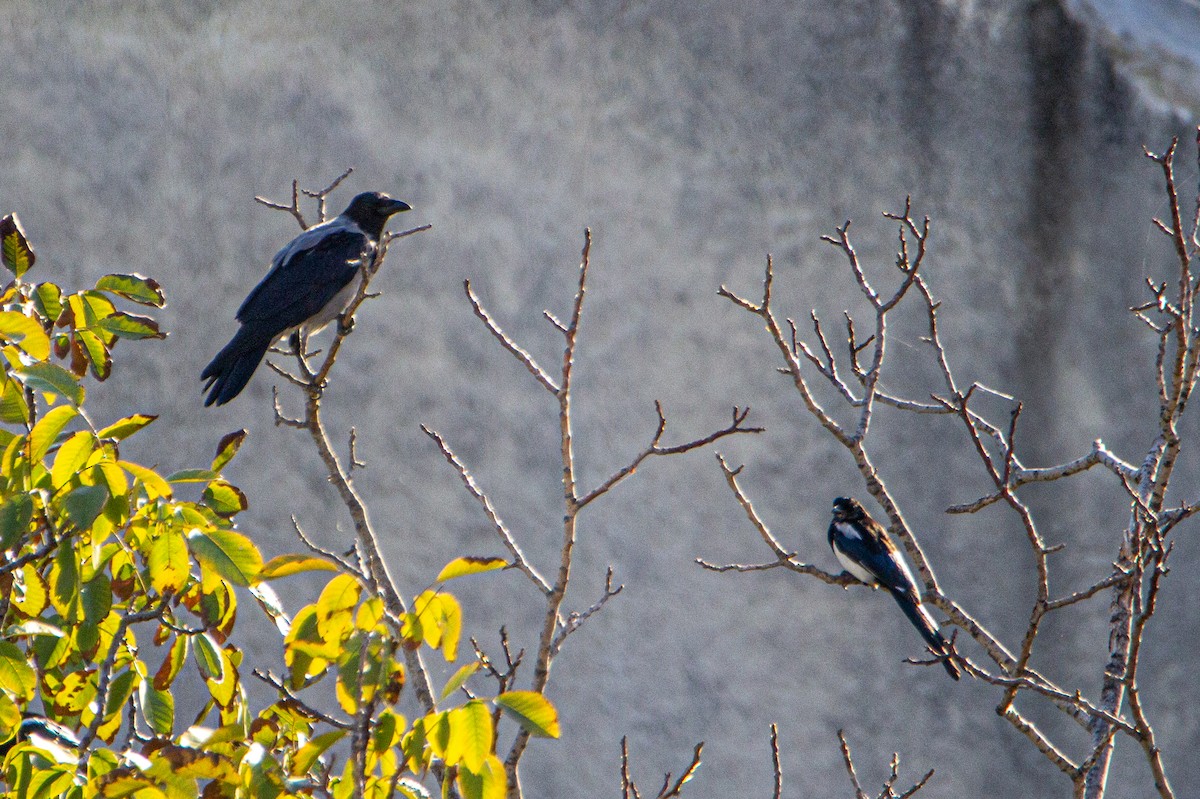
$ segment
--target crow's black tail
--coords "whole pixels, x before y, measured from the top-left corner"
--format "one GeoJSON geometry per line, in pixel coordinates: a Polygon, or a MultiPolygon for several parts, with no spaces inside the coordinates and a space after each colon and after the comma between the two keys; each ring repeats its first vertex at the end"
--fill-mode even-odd
{"type": "MultiPolygon", "coordinates": [[[[902,610],[932,649],[938,654],[949,655],[950,649],[948,643],[941,634],[935,621],[923,604],[916,603],[907,593],[892,591],[893,596],[902,610]]],[[[956,664],[950,659],[946,657],[942,662],[947,672],[954,679],[959,681],[961,672],[956,664]]]]}
{"type": "Polygon", "coordinates": [[[214,358],[201,374],[201,379],[206,380],[204,390],[209,392],[204,403],[207,407],[213,404],[222,405],[233,399],[244,389],[270,346],[271,340],[248,332],[244,325],[233,338],[214,358]]]}

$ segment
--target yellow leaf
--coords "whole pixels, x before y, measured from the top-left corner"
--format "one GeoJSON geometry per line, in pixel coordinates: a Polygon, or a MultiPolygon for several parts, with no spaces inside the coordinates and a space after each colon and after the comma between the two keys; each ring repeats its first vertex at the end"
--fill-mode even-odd
{"type": "Polygon", "coordinates": [[[490,558],[469,556],[457,558],[449,562],[438,574],[436,581],[441,582],[463,576],[502,569],[510,564],[502,558],[490,558]]]}

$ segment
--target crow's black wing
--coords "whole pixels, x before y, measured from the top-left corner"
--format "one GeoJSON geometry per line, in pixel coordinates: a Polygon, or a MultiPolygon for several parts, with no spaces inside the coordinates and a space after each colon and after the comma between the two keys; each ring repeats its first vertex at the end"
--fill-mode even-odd
{"type": "Polygon", "coordinates": [[[912,575],[882,527],[872,519],[866,518],[857,523],[834,522],[830,530],[831,536],[837,534],[837,546],[851,559],[872,575],[879,584],[893,592],[905,593],[915,602],[919,602],[919,593],[916,589],[912,575]]]}
{"type": "Polygon", "coordinates": [[[364,259],[370,256],[373,244],[356,226],[341,229],[311,230],[300,236],[276,256],[275,266],[250,294],[239,309],[236,317],[241,323],[273,337],[319,314],[334,297],[353,280],[364,259]]]}

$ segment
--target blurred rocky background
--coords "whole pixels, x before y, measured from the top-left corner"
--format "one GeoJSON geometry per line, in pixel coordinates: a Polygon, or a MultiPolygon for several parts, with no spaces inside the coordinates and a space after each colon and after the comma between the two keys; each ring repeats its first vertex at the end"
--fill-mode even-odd
{"type": "MultiPolygon", "coordinates": [[[[305,437],[272,425],[270,373],[262,369],[242,398],[220,410],[202,408],[198,372],[234,330],[233,313],[296,223],[253,202],[255,194],[286,201],[292,180],[317,189],[353,165],[335,211],[359,190],[384,190],[414,205],[394,226],[432,223],[433,230],[397,243],[336,371],[326,413],[340,440],[353,424],[367,468],[357,477],[404,589],[415,594],[455,555],[503,553],[485,519],[418,424],[439,429],[471,467],[535,563],[556,566],[561,496],[555,403],[474,319],[461,288],[467,277],[507,331],[550,367],[560,358],[561,336],[541,316],[569,308],[585,225],[595,234],[576,385],[576,454],[589,487],[626,463],[650,438],[661,399],[672,444],[726,425],[731,406],[749,404],[766,434],[721,443],[768,524],[802,558],[835,569],[824,538],[832,496],[865,493],[851,462],[806,413],[760,323],[715,294],[721,284],[754,296],[768,252],[776,259],[778,308],[803,321],[812,307],[833,323],[846,308],[867,324],[866,311],[839,253],[817,238],[848,219],[872,279],[891,286],[895,226],[881,217],[912,195],[915,213],[934,219],[926,277],[943,300],[943,333],[958,373],[1023,398],[1026,463],[1069,461],[1101,437],[1122,456],[1140,461],[1154,434],[1153,343],[1126,308],[1145,299],[1143,277],[1170,274],[1171,249],[1149,220],[1165,210],[1158,168],[1141,155],[1180,136],[1183,185],[1195,186],[1193,138],[1199,103],[1200,11],[1193,0],[1125,3],[863,1],[466,0],[427,2],[9,2],[0,7],[0,212],[18,212],[37,251],[40,274],[77,287],[110,270],[154,275],[168,292],[167,341],[119,347],[113,380],[91,388],[95,413],[139,410],[163,417],[127,455],[169,470],[206,463],[222,434],[245,426],[251,434],[229,475],[252,500],[241,526],[271,554],[296,550],[288,515],[332,548],[350,540],[349,525],[305,437]]],[[[844,727],[865,781],[877,785],[894,750],[911,780],[936,767],[927,796],[1063,796],[1068,783],[994,711],[996,691],[900,662],[921,652],[919,638],[884,594],[834,588],[790,573],[709,574],[693,561],[769,561],[707,451],[651,462],[583,516],[570,608],[593,604],[610,563],[626,589],[563,650],[550,691],[564,718],[561,742],[536,741],[523,766],[528,796],[616,796],[621,736],[629,736],[635,778],[647,786],[686,765],[695,741],[707,742],[694,796],[769,795],[768,724],[778,723],[787,796],[848,796],[834,731],[844,727]]],[[[1000,507],[964,518],[943,511],[985,493],[984,474],[952,421],[879,411],[870,437],[878,464],[949,592],[1015,647],[1034,594],[1025,537],[1000,507]]],[[[1200,555],[1192,528],[1183,529],[1143,664],[1143,689],[1178,792],[1200,792],[1197,641],[1200,555]]],[[[1057,554],[1051,592],[1064,594],[1106,574],[1128,512],[1111,476],[1095,474],[1027,493],[1057,554]]],[[[1066,685],[1096,692],[1107,643],[1106,597],[1055,621],[1042,640],[1040,668],[1066,685]]],[[[541,603],[518,572],[460,580],[471,632],[490,647],[505,622],[517,646],[534,648],[541,603]]],[[[938,388],[916,317],[894,325],[888,385],[918,397],[938,388]]],[[[1147,796],[1149,774],[1131,743],[1119,738],[1110,795],[1147,796]]],[[[1046,728],[1081,743],[1056,715],[1026,708],[1046,728]]],[[[279,590],[295,604],[313,590],[296,580],[279,590]]],[[[1194,495],[1196,462],[1188,462],[1177,485],[1194,495]]],[[[241,624],[260,624],[247,604],[241,624]]]]}

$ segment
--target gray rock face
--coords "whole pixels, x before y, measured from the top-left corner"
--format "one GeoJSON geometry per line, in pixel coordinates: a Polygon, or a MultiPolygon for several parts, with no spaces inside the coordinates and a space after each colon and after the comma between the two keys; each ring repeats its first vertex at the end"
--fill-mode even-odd
{"type": "MultiPolygon", "coordinates": [[[[295,224],[251,202],[255,193],[285,199],[293,176],[313,188],[355,165],[339,206],[360,190],[381,189],[415,206],[402,223],[434,223],[433,231],[397,243],[337,371],[327,404],[331,429],[357,428],[366,469],[358,479],[406,592],[416,593],[455,555],[502,553],[483,517],[417,424],[439,429],[471,467],[534,560],[547,571],[557,563],[561,495],[555,403],[475,321],[460,286],[467,277],[505,328],[547,366],[558,363],[561,337],[540,315],[569,308],[584,225],[594,230],[592,281],[580,344],[574,429],[582,483],[593,486],[644,446],[654,429],[653,400],[663,400],[672,444],[725,425],[731,405],[749,405],[767,433],[721,444],[774,532],[805,559],[835,569],[824,536],[832,496],[865,493],[848,458],[806,413],[758,322],[715,295],[720,284],[754,295],[768,251],[776,258],[778,307],[795,318],[867,313],[839,254],[817,238],[849,218],[873,280],[890,287],[895,228],[879,212],[902,208],[906,193],[935,226],[927,275],[944,302],[941,320],[962,380],[978,379],[1022,398],[1026,463],[1053,463],[1081,455],[1098,436],[1126,458],[1141,458],[1153,435],[1152,343],[1126,308],[1142,299],[1144,275],[1168,276],[1171,252],[1148,219],[1163,210],[1158,171],[1140,153],[1189,136],[1185,114],[1148,95],[1098,34],[1054,2],[601,2],[266,3],[143,3],[137,12],[63,4],[10,4],[0,11],[0,139],[5,145],[0,209],[19,212],[45,270],[73,287],[114,269],[155,275],[169,294],[166,343],[118,348],[117,378],[93,391],[99,417],[134,407],[163,417],[133,456],[169,469],[204,463],[221,434],[245,426],[252,433],[231,473],[253,502],[241,525],[271,553],[293,550],[288,514],[333,547],[350,531],[305,439],[272,426],[270,376],[264,369],[232,406],[204,411],[197,374],[233,330],[232,314],[295,224]]],[[[996,692],[900,662],[921,652],[920,641],[885,595],[839,590],[792,574],[714,575],[692,561],[768,561],[708,452],[652,461],[583,517],[570,609],[591,605],[610,563],[626,589],[566,645],[549,692],[564,718],[563,741],[536,742],[524,762],[528,796],[615,796],[620,736],[629,735],[635,777],[647,785],[684,766],[696,740],[707,741],[696,796],[768,794],[768,724],[777,722],[789,795],[839,795],[847,788],[834,733],[844,727],[866,781],[878,783],[894,750],[911,779],[937,768],[929,796],[1065,796],[1064,779],[994,712],[996,692]]],[[[984,476],[952,422],[878,412],[871,439],[879,466],[949,591],[1015,647],[1034,596],[1024,538],[1015,519],[996,508],[966,519],[942,510],[985,493],[984,476]]],[[[1143,674],[1177,791],[1200,789],[1195,713],[1196,553],[1181,541],[1143,674]]],[[[1127,512],[1111,479],[1092,475],[1028,494],[1050,541],[1066,543],[1051,589],[1064,594],[1106,573],[1127,512]]],[[[534,648],[540,602],[517,572],[468,578],[454,588],[485,647],[505,622],[519,646],[534,648]]],[[[1039,665],[1065,684],[1095,693],[1107,639],[1103,599],[1049,629],[1039,665]]],[[[916,316],[894,324],[889,385],[918,397],[937,387],[916,316]]],[[[1128,742],[1120,741],[1110,795],[1144,795],[1149,776],[1128,742]]],[[[1076,756],[1081,739],[1054,714],[1030,712],[1076,756]]],[[[1190,459],[1178,485],[1191,497],[1196,468],[1190,459]]],[[[295,604],[312,589],[285,586],[295,604]]]]}

